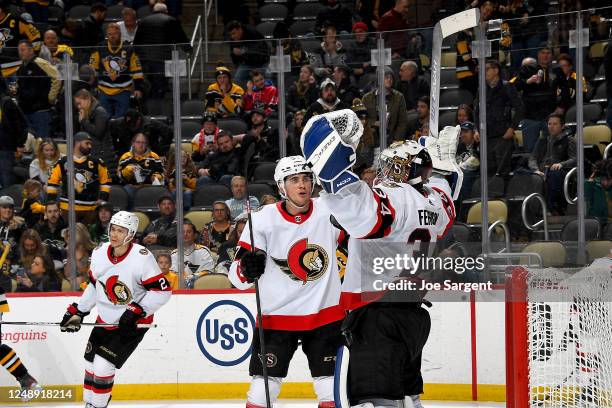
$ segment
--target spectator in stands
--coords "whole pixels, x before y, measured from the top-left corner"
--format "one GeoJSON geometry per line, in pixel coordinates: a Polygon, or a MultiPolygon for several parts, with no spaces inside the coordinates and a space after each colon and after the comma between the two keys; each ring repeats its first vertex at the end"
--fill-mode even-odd
{"type": "Polygon", "coordinates": [[[217,147],[217,140],[219,135],[224,132],[217,125],[217,118],[215,112],[205,112],[203,115],[201,120],[202,126],[201,130],[195,135],[193,137],[191,141],[192,147],[192,158],[195,162],[203,161],[209,153],[215,151],[217,147]]]}
{"type": "Polygon", "coordinates": [[[161,121],[143,116],[143,114],[135,109],[129,109],[122,120],[114,120],[110,122],[110,131],[113,143],[116,151],[126,151],[130,149],[132,140],[135,135],[140,133],[145,135],[148,139],[150,149],[162,156],[166,156],[169,147],[173,140],[173,131],[167,124],[161,121]]]}
{"type": "Polygon", "coordinates": [[[548,13],[548,4],[545,2],[518,0],[508,0],[505,5],[500,3],[499,10],[500,16],[504,21],[508,21],[512,32],[512,48],[511,61],[513,70],[518,70],[523,59],[527,57],[536,57],[536,52],[537,46],[547,38],[547,30],[542,30],[542,24],[546,22],[543,17],[534,18],[530,16],[542,16],[548,13]]]}
{"type": "Polygon", "coordinates": [[[373,31],[377,31],[380,17],[385,13],[394,7],[395,0],[362,0],[356,2],[355,10],[363,22],[373,31]]]}
{"type": "Polygon", "coordinates": [[[43,187],[39,181],[31,179],[25,181],[23,188],[23,201],[21,207],[20,215],[25,221],[28,228],[32,228],[41,221],[46,207],[41,203],[43,187]]]}
{"type": "Polygon", "coordinates": [[[55,201],[47,201],[45,208],[44,220],[34,227],[49,250],[50,253],[55,260],[61,261],[63,259],[62,252],[65,246],[62,236],[62,230],[67,226],[61,215],[59,204],[55,201]]]}
{"type": "Polygon", "coordinates": [[[108,231],[110,220],[113,214],[114,209],[112,203],[108,202],[101,202],[96,209],[96,221],[89,226],[89,231],[91,240],[97,244],[103,243],[109,241],[108,231]]]}
{"type": "MultiPolygon", "coordinates": [[[[229,208],[231,219],[235,219],[246,210],[247,179],[242,176],[236,176],[232,178],[231,183],[232,198],[224,202],[229,208]]],[[[252,209],[258,208],[260,204],[256,196],[249,196],[250,205],[252,209]]]]}
{"type": "Polygon", "coordinates": [[[35,52],[39,52],[41,45],[41,36],[39,31],[32,23],[27,21],[19,15],[19,11],[13,7],[12,2],[7,0],[0,1],[0,20],[2,28],[2,52],[0,58],[0,69],[3,77],[8,78],[16,72],[19,66],[18,47],[18,43],[22,40],[27,40],[33,44],[35,52]]]}
{"type": "Polygon", "coordinates": [[[360,179],[366,182],[370,188],[372,188],[376,177],[376,171],[374,168],[370,167],[363,170],[360,175],[360,179]]]}
{"type": "MultiPolygon", "coordinates": [[[[102,160],[92,155],[92,139],[86,132],[79,132],[74,135],[74,152],[73,157],[75,174],[74,178],[75,198],[75,205],[74,209],[77,221],[89,224],[95,221],[95,206],[100,201],[108,201],[110,190],[110,180],[108,176],[108,171],[102,160]]],[[[47,184],[47,201],[59,199],[63,216],[67,220],[68,210],[68,185],[67,178],[66,157],[62,157],[54,166],[47,184]]]]}
{"type": "Polygon", "coordinates": [[[160,217],[154,220],[144,229],[142,243],[147,246],[154,245],[158,245],[170,247],[174,247],[176,244],[176,209],[174,199],[170,196],[166,195],[158,198],[158,208],[160,215],[160,217]]]}
{"type": "Polygon", "coordinates": [[[564,119],[562,114],[554,113],[548,117],[548,136],[539,138],[533,151],[529,159],[529,168],[534,172],[546,178],[547,194],[546,194],[548,208],[553,215],[564,215],[567,204],[564,196],[563,187],[563,182],[568,171],[572,168],[576,166],[576,141],[570,129],[564,129],[564,119]]]}
{"type": "Polygon", "coordinates": [[[479,144],[475,136],[476,132],[474,123],[470,121],[464,121],[461,125],[460,143],[457,148],[457,163],[463,171],[463,182],[460,193],[459,199],[457,200],[459,204],[466,198],[470,197],[473,184],[480,173],[480,155],[479,144]]]}
{"type": "Polygon", "coordinates": [[[552,60],[552,53],[550,47],[543,43],[538,50],[538,58],[537,62],[531,58],[527,58],[523,61],[519,74],[509,81],[516,86],[518,91],[521,92],[523,103],[525,107],[525,115],[523,125],[523,137],[525,149],[529,152],[532,152],[539,137],[540,131],[546,136],[548,130],[546,122],[548,115],[554,112],[559,113],[564,113],[560,107],[558,110],[557,97],[557,79],[555,74],[550,65],[552,60]]]}
{"type": "Polygon", "coordinates": [[[44,184],[46,184],[53,166],[59,159],[61,156],[57,144],[53,139],[47,138],[42,141],[39,145],[36,154],[36,158],[30,163],[29,170],[29,175],[31,179],[37,180],[44,184]]]}
{"type": "Polygon", "coordinates": [[[311,66],[315,69],[315,73],[320,77],[327,77],[332,75],[334,65],[346,65],[346,59],[345,50],[342,43],[337,38],[337,34],[336,27],[332,25],[325,26],[323,41],[321,44],[321,48],[311,54],[311,66]]]}
{"type": "Polygon", "coordinates": [[[287,155],[300,155],[301,153],[300,143],[301,135],[305,125],[304,119],[306,112],[305,110],[298,110],[293,116],[293,120],[288,126],[286,143],[287,145],[287,155]]]}
{"type": "MultiPolygon", "coordinates": [[[[182,150],[181,153],[182,160],[181,164],[182,173],[181,177],[183,190],[183,207],[185,211],[191,208],[193,200],[193,194],[196,188],[197,178],[197,171],[190,155],[186,151],[182,150]]],[[[165,169],[165,176],[169,189],[176,199],[176,176],[175,153],[174,148],[171,146],[167,159],[165,169]]]]}
{"type": "Polygon", "coordinates": [[[243,97],[244,103],[244,109],[247,113],[255,109],[259,109],[263,110],[266,116],[270,115],[272,112],[276,112],[278,108],[278,90],[272,83],[270,80],[265,80],[263,73],[259,70],[255,69],[250,74],[251,80],[247,82],[247,90],[243,97]]]}
{"type": "Polygon", "coordinates": [[[319,99],[308,107],[304,120],[306,123],[312,116],[348,108],[337,96],[335,83],[331,79],[327,78],[320,84],[320,95],[319,99]]]}
{"type": "Polygon", "coordinates": [[[79,69],[79,80],[73,80],[73,95],[77,93],[79,90],[84,89],[95,95],[97,92],[97,78],[96,71],[89,65],[82,65],[79,69]]]}
{"type": "Polygon", "coordinates": [[[179,283],[177,274],[176,274],[170,270],[171,266],[171,256],[167,253],[161,253],[156,256],[157,263],[161,271],[169,282],[171,286],[172,290],[178,289],[178,283],[179,283]]]}
{"type": "MultiPolygon", "coordinates": [[[[501,80],[501,67],[498,61],[491,60],[486,63],[485,81],[487,85],[486,92],[486,100],[487,110],[486,118],[488,167],[490,175],[508,176],[511,170],[511,159],[514,143],[514,132],[524,116],[524,107],[515,87],[501,80]]],[[[478,123],[479,103],[477,99],[474,104],[476,120],[478,123]]]]}
{"type": "Polygon", "coordinates": [[[319,95],[316,80],[314,76],[314,69],[309,65],[303,65],[300,69],[299,78],[290,86],[287,99],[287,112],[295,112],[308,109],[308,107],[315,103],[319,95]]]}
{"type": "Polygon", "coordinates": [[[263,110],[255,109],[251,111],[249,122],[249,129],[243,138],[241,144],[241,153],[243,168],[249,167],[255,163],[262,162],[273,162],[279,159],[279,133],[277,129],[273,129],[268,123],[263,110]]]}
{"type": "Polygon", "coordinates": [[[232,78],[230,70],[226,67],[218,66],[215,71],[215,82],[208,87],[206,94],[206,111],[215,112],[217,116],[224,117],[235,115],[241,115],[243,111],[243,105],[244,89],[238,85],[232,82],[232,78]]]}
{"type": "Polygon", "coordinates": [[[123,20],[117,23],[120,29],[121,35],[121,40],[131,45],[134,43],[134,39],[138,28],[138,21],[137,16],[135,10],[129,7],[124,7],[121,12],[123,20]]]}
{"type": "Polygon", "coordinates": [[[53,30],[48,30],[44,33],[43,42],[39,56],[56,66],[59,64],[63,63],[66,53],[72,58],[74,55],[72,48],[65,44],[60,44],[58,34],[53,30]]]}
{"type": "MultiPolygon", "coordinates": [[[[573,66],[573,59],[567,54],[562,54],[558,56],[557,60],[559,67],[556,72],[558,91],[557,89],[558,99],[558,111],[565,113],[571,107],[575,105],[576,89],[576,73],[573,66]]],[[[588,90],[587,82],[583,76],[582,82],[583,95],[587,95],[588,90]]]]}
{"type": "Polygon", "coordinates": [[[350,77],[350,69],[347,65],[341,64],[343,65],[337,65],[333,68],[332,77],[333,80],[336,85],[337,93],[337,97],[346,105],[350,105],[354,99],[360,95],[359,89],[352,85],[350,77]]]}
{"type": "Polygon", "coordinates": [[[26,116],[29,127],[33,130],[36,136],[44,138],[50,137],[50,130],[51,108],[56,102],[60,92],[62,84],[58,70],[47,61],[41,58],[35,56],[34,50],[32,44],[27,40],[23,40],[19,42],[18,49],[21,64],[16,72],[17,80],[17,99],[20,107],[26,116]]]}
{"type": "Polygon", "coordinates": [[[110,135],[109,122],[109,116],[105,109],[89,91],[83,89],[74,94],[74,102],[75,106],[78,111],[78,126],[77,130],[85,133],[91,137],[92,151],[95,151],[95,156],[103,160],[108,170],[109,177],[113,180],[116,178],[117,162],[117,157],[114,151],[112,139],[110,135]]]}
{"type": "Polygon", "coordinates": [[[4,81],[0,81],[0,110],[2,113],[0,120],[0,185],[5,188],[13,185],[13,168],[15,164],[15,154],[18,148],[23,146],[27,138],[27,123],[21,111],[13,99],[6,94],[4,81]]]}
{"type": "Polygon", "coordinates": [[[416,109],[417,117],[413,119],[408,122],[407,133],[406,132],[407,138],[414,140],[418,140],[422,136],[428,136],[429,132],[430,101],[428,96],[423,96],[418,99],[416,109]]]}
{"type": "Polygon", "coordinates": [[[370,125],[368,109],[359,98],[355,98],[352,103],[351,109],[357,114],[363,126],[364,131],[356,151],[357,156],[356,161],[353,169],[358,173],[360,169],[368,167],[372,165],[374,158],[374,152],[373,150],[375,145],[374,134],[374,128],[370,125]]]}
{"type": "Polygon", "coordinates": [[[352,15],[351,11],[338,0],[324,0],[325,6],[318,12],[315,24],[315,32],[317,35],[321,33],[326,25],[334,25],[340,33],[344,35],[348,34],[351,30],[352,15]]]}
{"type": "MultiPolygon", "coordinates": [[[[69,281],[80,290],[85,290],[89,281],[89,268],[92,251],[97,245],[91,240],[88,229],[85,224],[78,222],[76,225],[76,238],[75,243],[76,249],[75,253],[76,277],[72,276],[71,274],[73,270],[72,265],[73,260],[67,256],[69,254],[65,253],[65,258],[63,262],[65,266],[64,271],[64,278],[69,281]]],[[[71,239],[70,234],[70,230],[66,228],[62,232],[63,239],[67,244],[71,239]]]]}
{"type": "Polygon", "coordinates": [[[133,47],[122,41],[120,27],[115,23],[110,23],[106,28],[107,41],[99,44],[98,48],[91,53],[90,64],[97,72],[98,80],[99,101],[111,118],[123,117],[130,106],[130,97],[141,99],[143,95],[142,90],[144,77],[139,59],[133,47]]]}
{"type": "Polygon", "coordinates": [[[16,275],[17,285],[16,292],[57,292],[61,291],[61,280],[55,269],[53,260],[50,256],[41,254],[34,257],[30,265],[29,270],[22,275],[16,275]]]}
{"type": "Polygon", "coordinates": [[[346,60],[354,75],[358,81],[363,75],[373,73],[374,69],[371,65],[371,50],[376,47],[375,40],[368,35],[368,26],[363,22],[358,22],[354,24],[352,29],[354,41],[347,48],[346,60]]]}
{"type": "Polygon", "coordinates": [[[596,217],[603,226],[609,222],[609,218],[612,213],[612,158],[600,161],[595,164],[593,172],[589,178],[585,182],[585,200],[587,204],[587,216],[596,217]]]}
{"type": "Polygon", "coordinates": [[[123,154],[119,160],[118,171],[119,178],[124,184],[124,188],[128,194],[129,198],[129,207],[132,208],[134,201],[134,196],[137,190],[146,185],[164,185],[164,170],[162,162],[157,154],[149,149],[147,137],[141,133],[137,133],[132,140],[132,146],[129,151],[123,154]]]}
{"type": "MultiPolygon", "coordinates": [[[[386,122],[387,120],[387,133],[386,137],[389,142],[401,140],[405,140],[408,127],[408,119],[404,97],[399,91],[393,89],[394,82],[394,75],[392,70],[388,67],[385,68],[384,83],[385,97],[387,109],[386,122]]],[[[368,125],[380,132],[380,117],[378,114],[378,89],[374,89],[363,96],[363,102],[368,112],[368,125]]]]}
{"type": "Polygon", "coordinates": [[[107,8],[104,4],[99,2],[93,4],[90,10],[90,14],[86,20],[81,23],[81,24],[77,29],[77,35],[74,37],[77,42],[75,45],[87,47],[94,47],[101,43],[104,39],[103,23],[106,18],[107,8]]]}
{"type": "Polygon", "coordinates": [[[48,251],[37,231],[33,229],[28,229],[23,232],[19,241],[18,251],[19,255],[19,263],[20,267],[27,271],[32,263],[35,256],[40,255],[46,255],[48,251]]]}
{"type": "MultiPolygon", "coordinates": [[[[283,54],[290,56],[291,76],[297,77],[299,75],[300,69],[303,65],[308,64],[309,58],[308,53],[304,50],[300,41],[293,36],[286,24],[282,21],[276,23],[275,29],[274,27],[272,38],[281,39],[281,44],[283,48],[283,54]]],[[[272,54],[276,55],[276,42],[273,42],[272,54]]]]}
{"type": "Polygon", "coordinates": [[[202,162],[198,163],[198,178],[197,187],[207,183],[218,183],[229,184],[233,176],[241,173],[240,166],[241,159],[238,152],[234,146],[232,137],[229,133],[225,133],[218,135],[217,142],[217,150],[209,154],[202,162]]]}
{"type": "MultiPolygon", "coordinates": [[[[265,194],[261,196],[260,207],[265,206],[263,205],[273,204],[278,202],[278,199],[272,195],[268,194],[265,194]]],[[[240,217],[237,218],[240,219],[240,217]]]]}
{"type": "Polygon", "coordinates": [[[206,224],[200,233],[201,241],[204,245],[212,250],[212,251],[217,252],[222,244],[228,240],[232,226],[230,210],[227,204],[223,201],[215,201],[213,204],[213,219],[210,223],[206,224]]]}
{"type": "Polygon", "coordinates": [[[426,79],[418,75],[418,67],[416,63],[410,60],[402,63],[399,72],[400,79],[395,86],[395,89],[399,91],[404,97],[407,111],[415,111],[416,109],[418,99],[424,96],[428,96],[430,92],[430,85],[426,79]]]}
{"type": "Polygon", "coordinates": [[[247,222],[246,217],[236,220],[236,221],[230,233],[228,239],[218,248],[218,255],[217,266],[214,270],[218,273],[227,273],[235,255],[237,244],[244,229],[247,222]]]}
{"type": "Polygon", "coordinates": [[[255,69],[265,70],[265,66],[268,64],[270,55],[267,43],[262,35],[253,29],[244,25],[238,21],[232,21],[227,24],[226,30],[229,36],[230,41],[228,43],[230,51],[232,62],[236,68],[235,79],[238,84],[242,86],[246,85],[251,71],[255,69]]]}
{"type": "Polygon", "coordinates": [[[607,45],[604,57],[603,65],[604,69],[604,77],[608,79],[606,82],[607,110],[606,108],[606,122],[608,126],[612,129],[612,82],[609,78],[612,78],[612,40],[610,40],[607,45]]]}
{"type": "Polygon", "coordinates": [[[166,5],[162,3],[156,3],[153,7],[153,14],[145,17],[138,22],[138,29],[134,38],[134,44],[136,48],[148,80],[151,84],[151,91],[149,98],[162,99],[167,91],[167,80],[165,76],[165,60],[170,60],[172,47],[168,44],[177,44],[187,53],[191,53],[191,47],[188,39],[179,21],[168,14],[168,10],[166,5]]]}
{"type": "Polygon", "coordinates": [[[206,246],[196,243],[197,235],[197,230],[194,224],[188,220],[184,220],[183,224],[184,264],[182,272],[178,264],[177,249],[174,249],[171,254],[172,264],[170,270],[178,275],[184,281],[187,288],[193,288],[195,281],[200,277],[213,272],[215,264],[214,259],[210,251],[206,246]]]}
{"type": "Polygon", "coordinates": [[[458,107],[455,118],[455,125],[461,125],[466,122],[474,122],[474,118],[473,109],[468,105],[464,104],[460,104],[458,107]]]}
{"type": "Polygon", "coordinates": [[[408,44],[408,34],[404,31],[410,28],[407,23],[411,0],[395,0],[395,6],[379,18],[377,31],[386,32],[383,36],[386,46],[392,49],[392,59],[400,59],[405,55],[408,44]]]}
{"type": "Polygon", "coordinates": [[[11,248],[5,261],[1,267],[0,280],[0,285],[5,292],[10,292],[12,291],[9,273],[11,269],[11,265],[18,265],[18,244],[23,233],[27,228],[22,218],[15,217],[14,208],[14,200],[9,196],[0,196],[0,235],[3,243],[2,248],[4,251],[4,245],[10,245],[11,248]]]}

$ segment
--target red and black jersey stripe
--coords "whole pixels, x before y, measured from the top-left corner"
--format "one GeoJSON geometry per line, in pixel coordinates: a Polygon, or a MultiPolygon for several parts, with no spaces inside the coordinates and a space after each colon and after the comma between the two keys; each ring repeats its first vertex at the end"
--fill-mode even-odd
{"type": "Polygon", "coordinates": [[[391,233],[391,226],[395,220],[396,212],[390,202],[388,197],[385,192],[380,189],[375,187],[373,190],[373,195],[377,203],[377,215],[378,219],[373,229],[365,236],[361,239],[376,239],[385,237],[391,233]]]}

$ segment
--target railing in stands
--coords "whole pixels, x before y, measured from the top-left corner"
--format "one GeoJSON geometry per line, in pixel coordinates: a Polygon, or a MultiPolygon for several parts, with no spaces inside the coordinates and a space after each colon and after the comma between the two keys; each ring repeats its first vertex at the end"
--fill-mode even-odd
{"type": "Polygon", "coordinates": [[[570,194],[569,189],[570,181],[571,177],[575,175],[577,171],[577,167],[574,167],[567,173],[564,180],[563,189],[565,198],[568,204],[575,204],[578,200],[578,196],[572,198],[570,194]]]}
{"type": "Polygon", "coordinates": [[[611,143],[607,145],[604,151],[604,153],[603,158],[605,159],[612,158],[612,143],[611,143]]]}
{"type": "MultiPolygon", "coordinates": [[[[203,39],[202,34],[202,15],[198,15],[191,38],[190,43],[192,49],[192,53],[187,59],[188,95],[190,100],[192,97],[192,79],[198,60],[200,63],[200,75],[199,79],[201,84],[204,80],[204,60],[205,56],[202,52],[202,45],[207,43],[207,38],[203,39]]],[[[203,30],[207,33],[207,27],[203,30]]],[[[206,51],[207,54],[207,45],[205,45],[206,51]]],[[[206,33],[204,37],[208,37],[206,33]]]]}
{"type": "Polygon", "coordinates": [[[521,209],[522,218],[524,223],[525,227],[532,231],[537,231],[542,224],[544,228],[545,241],[549,241],[549,235],[547,213],[547,206],[546,202],[544,198],[541,194],[537,193],[533,193],[526,198],[523,202],[521,209]],[[527,204],[534,198],[538,200],[542,204],[543,219],[533,224],[531,224],[527,218],[527,204]]]}

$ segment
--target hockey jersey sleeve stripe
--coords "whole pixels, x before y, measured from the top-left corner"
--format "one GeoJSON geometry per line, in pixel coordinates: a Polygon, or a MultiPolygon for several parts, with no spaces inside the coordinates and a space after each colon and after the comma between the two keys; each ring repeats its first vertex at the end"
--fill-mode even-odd
{"type": "Polygon", "coordinates": [[[150,278],[142,282],[142,284],[147,290],[160,291],[171,291],[171,286],[163,273],[156,276],[150,278]]]}
{"type": "Polygon", "coordinates": [[[386,237],[391,231],[391,226],[395,218],[396,212],[389,200],[387,195],[381,190],[375,188],[372,193],[377,205],[376,213],[378,218],[377,222],[372,230],[361,239],[376,239],[386,237]]]}
{"type": "Polygon", "coordinates": [[[448,221],[442,233],[438,235],[438,238],[443,238],[448,232],[452,226],[456,217],[455,212],[454,203],[452,199],[441,189],[433,186],[433,190],[438,192],[443,203],[443,207],[448,218],[448,221]]]}
{"type": "Polygon", "coordinates": [[[94,277],[93,272],[92,273],[91,268],[88,272],[89,279],[91,283],[95,286],[97,281],[94,277]]]}

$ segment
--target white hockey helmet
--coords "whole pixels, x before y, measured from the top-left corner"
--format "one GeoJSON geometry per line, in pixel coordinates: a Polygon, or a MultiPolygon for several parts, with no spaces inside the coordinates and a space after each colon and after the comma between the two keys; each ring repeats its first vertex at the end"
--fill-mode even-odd
{"type": "Polygon", "coordinates": [[[400,183],[407,183],[416,186],[425,182],[431,174],[432,164],[431,158],[425,147],[414,141],[411,140],[395,142],[381,152],[378,162],[377,177],[377,181],[390,181],[400,183]]]}
{"type": "Polygon", "coordinates": [[[280,193],[281,197],[286,198],[284,187],[285,178],[296,174],[307,173],[312,176],[312,171],[303,156],[295,155],[297,156],[290,156],[280,159],[275,168],[274,178],[280,193]]]}
{"type": "Polygon", "coordinates": [[[131,212],[125,211],[119,211],[111,217],[109,224],[109,236],[110,234],[110,229],[112,225],[115,225],[126,228],[128,230],[128,234],[124,240],[124,244],[130,242],[134,237],[138,229],[139,224],[139,220],[137,216],[131,212]]]}

